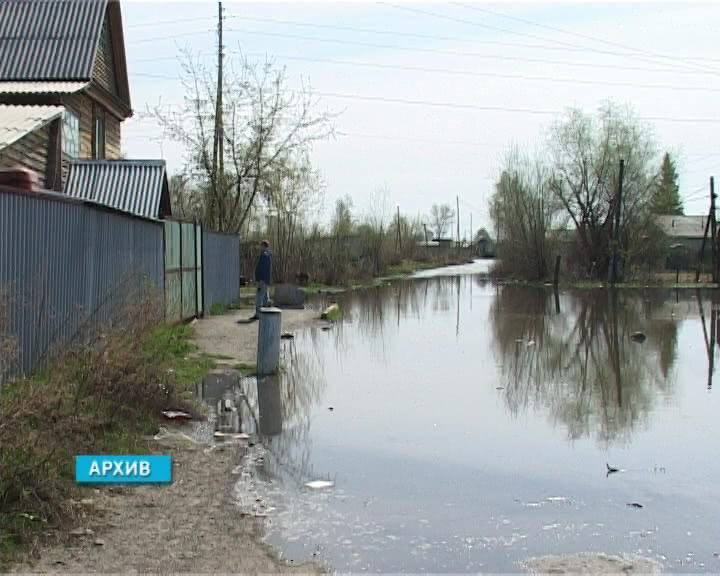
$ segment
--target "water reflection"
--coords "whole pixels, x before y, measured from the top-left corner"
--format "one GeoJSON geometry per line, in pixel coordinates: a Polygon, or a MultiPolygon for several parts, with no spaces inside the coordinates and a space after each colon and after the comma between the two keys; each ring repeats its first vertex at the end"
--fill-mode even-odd
{"type": "Polygon", "coordinates": [[[556,297],[551,290],[504,287],[499,292],[490,312],[494,337],[494,346],[500,361],[505,389],[505,401],[509,411],[516,417],[530,406],[542,407],[548,411],[553,422],[565,425],[570,439],[594,435],[601,443],[626,442],[637,425],[646,421],[659,392],[671,394],[674,383],[672,370],[677,342],[676,323],[672,320],[652,320],[652,311],[662,306],[662,299],[629,297],[616,291],[593,290],[573,292],[556,297]],[[635,343],[631,337],[638,330],[648,336],[644,344],[635,343]]]}
{"type": "Polygon", "coordinates": [[[717,474],[716,464],[697,458],[696,446],[677,437],[718,439],[710,423],[716,411],[697,400],[696,371],[698,356],[691,346],[702,341],[700,374],[712,379],[718,317],[708,296],[698,292],[572,291],[489,285],[485,276],[456,276],[414,279],[336,296],[343,318],[328,332],[310,328],[283,344],[283,374],[267,380],[240,379],[235,397],[243,430],[259,434],[257,476],[269,481],[239,485],[238,495],[254,489],[273,509],[269,539],[297,561],[320,545],[335,568],[398,571],[482,570],[510,571],[518,557],[587,548],[629,552],[641,536],[649,549],[680,555],[679,537],[687,533],[711,535],[709,513],[702,513],[718,490],[696,479],[717,474]],[[330,491],[312,491],[304,485],[319,478],[336,482],[330,491]],[[668,476],[648,478],[646,465],[667,464],[668,476]],[[630,470],[605,478],[606,460],[630,470]],[[642,516],[625,504],[642,500],[642,516]],[[632,337],[638,331],[647,337],[641,344],[632,337]]]}

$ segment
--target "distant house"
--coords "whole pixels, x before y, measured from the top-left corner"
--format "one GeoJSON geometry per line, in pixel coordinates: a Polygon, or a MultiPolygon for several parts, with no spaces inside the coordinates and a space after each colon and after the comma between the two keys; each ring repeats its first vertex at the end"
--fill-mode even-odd
{"type": "Polygon", "coordinates": [[[120,5],[116,0],[1,0],[0,5],[0,168],[23,168],[35,171],[43,188],[61,191],[70,162],[80,159],[118,159],[121,153],[121,123],[132,115],[120,5]]]}
{"type": "MultiPolygon", "coordinates": [[[[708,216],[699,215],[693,216],[657,215],[655,221],[668,238],[669,253],[667,265],[670,268],[679,268],[683,269],[693,265],[698,262],[708,216]]],[[[710,258],[710,243],[708,238],[705,249],[706,253],[703,261],[710,258]]]]}
{"type": "Polygon", "coordinates": [[[699,215],[695,216],[658,215],[655,221],[668,238],[670,243],[670,247],[676,246],[682,246],[691,252],[698,253],[701,247],[708,216],[699,215]]]}

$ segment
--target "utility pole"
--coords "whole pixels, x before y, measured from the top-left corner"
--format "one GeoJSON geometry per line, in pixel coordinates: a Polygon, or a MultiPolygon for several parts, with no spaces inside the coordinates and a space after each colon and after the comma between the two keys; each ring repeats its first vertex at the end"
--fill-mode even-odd
{"type": "Polygon", "coordinates": [[[397,206],[397,245],[398,251],[401,251],[402,247],[401,240],[400,217],[399,203],[397,206]]]}
{"type": "Polygon", "coordinates": [[[714,177],[710,176],[710,197],[711,201],[710,210],[711,243],[712,243],[711,249],[712,259],[712,283],[718,283],[718,258],[716,226],[717,226],[716,217],[716,196],[714,192],[714,177]]]}
{"type": "Polygon", "coordinates": [[[618,243],[619,243],[621,217],[622,201],[622,190],[624,171],[624,159],[620,159],[619,169],[618,186],[617,194],[615,200],[614,226],[612,232],[612,249],[611,264],[608,272],[610,284],[614,284],[617,280],[618,243]]]}
{"type": "Polygon", "coordinates": [[[428,245],[427,226],[424,222],[423,224],[425,240],[425,247],[426,257],[428,254],[429,249],[428,245]]]}
{"type": "Polygon", "coordinates": [[[459,247],[460,239],[460,223],[459,202],[459,196],[456,196],[456,206],[457,212],[456,216],[457,226],[457,241],[459,247]]]}
{"type": "Polygon", "coordinates": [[[222,182],[224,169],[223,162],[224,139],[223,120],[223,11],[222,2],[218,1],[218,61],[217,84],[215,122],[215,129],[213,149],[213,169],[217,183],[222,182]]]}
{"type": "Polygon", "coordinates": [[[474,235],[472,220],[472,211],[470,214],[470,247],[472,248],[473,243],[474,235]]]}

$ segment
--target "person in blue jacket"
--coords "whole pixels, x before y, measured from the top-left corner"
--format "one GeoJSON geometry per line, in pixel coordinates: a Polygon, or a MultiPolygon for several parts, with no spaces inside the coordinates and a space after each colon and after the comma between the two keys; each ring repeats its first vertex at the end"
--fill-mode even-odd
{"type": "Polygon", "coordinates": [[[258,321],[260,308],[267,306],[269,301],[268,294],[268,289],[271,281],[272,263],[272,254],[270,250],[270,246],[267,240],[261,241],[261,252],[258,258],[255,270],[255,279],[257,288],[256,292],[255,303],[256,308],[255,315],[250,319],[258,321]]]}

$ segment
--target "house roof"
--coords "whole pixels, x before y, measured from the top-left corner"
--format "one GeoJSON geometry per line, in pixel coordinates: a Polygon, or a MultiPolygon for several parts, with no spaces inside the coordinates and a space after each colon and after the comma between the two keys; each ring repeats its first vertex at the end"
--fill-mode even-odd
{"type": "Polygon", "coordinates": [[[0,22],[4,23],[0,29],[0,80],[72,80],[91,79],[96,48],[99,40],[106,8],[106,0],[90,0],[81,2],[76,0],[3,0],[0,4],[0,22]]]}
{"type": "Polygon", "coordinates": [[[63,107],[59,106],[28,106],[0,105],[0,149],[12,144],[27,134],[45,125],[55,119],[62,116],[63,111],[63,107]]]}
{"type": "Polygon", "coordinates": [[[169,190],[165,162],[161,160],[80,160],[71,162],[65,188],[67,195],[80,199],[93,201],[135,215],[153,219],[163,218],[170,213],[169,190]]]}
{"type": "Polygon", "coordinates": [[[94,64],[106,14],[111,31],[118,84],[118,96],[129,108],[130,100],[120,5],[117,0],[0,0],[0,82],[52,82],[83,81],[89,83],[92,79],[94,64]]]}
{"type": "Polygon", "coordinates": [[[684,216],[666,215],[657,215],[656,220],[657,224],[667,236],[678,238],[702,238],[704,234],[707,216],[699,215],[684,216]]]}
{"type": "Polygon", "coordinates": [[[72,94],[80,91],[88,86],[88,82],[84,81],[62,81],[58,82],[50,81],[0,81],[0,94],[72,94]]]}

